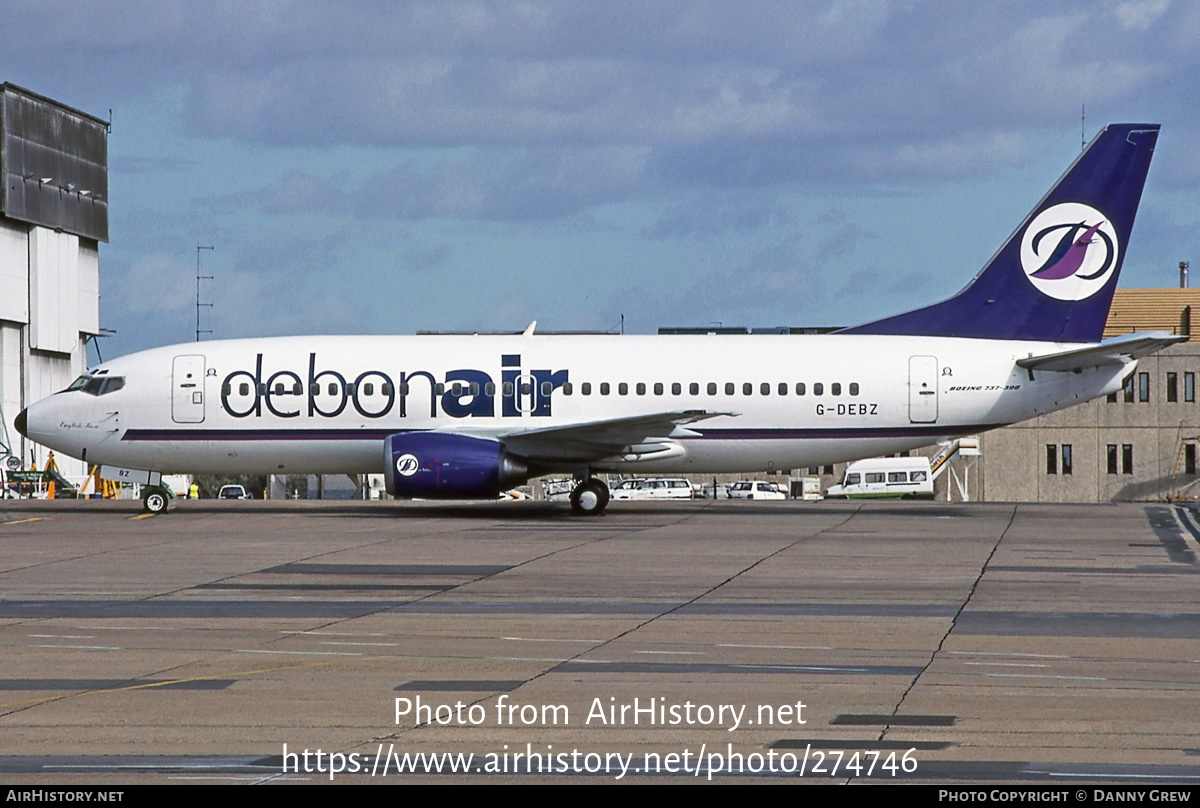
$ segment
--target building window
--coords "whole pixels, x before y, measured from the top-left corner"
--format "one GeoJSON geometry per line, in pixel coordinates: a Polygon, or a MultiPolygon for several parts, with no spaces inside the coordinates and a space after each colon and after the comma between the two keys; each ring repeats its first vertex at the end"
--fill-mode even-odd
{"type": "Polygon", "coordinates": [[[1189,443],[1185,445],[1184,461],[1185,459],[1185,473],[1189,475],[1196,475],[1196,444],[1189,443]]]}
{"type": "Polygon", "coordinates": [[[1061,445],[1061,467],[1063,475],[1072,475],[1072,445],[1068,444],[1061,445]]]}
{"type": "Polygon", "coordinates": [[[1133,447],[1129,444],[1122,444],[1122,474],[1133,475],[1133,447]]]}
{"type": "Polygon", "coordinates": [[[827,475],[831,475],[834,473],[834,469],[833,465],[825,465],[823,468],[823,473],[827,475]]]}
{"type": "Polygon", "coordinates": [[[1113,444],[1107,444],[1107,474],[1114,475],[1118,473],[1118,462],[1117,445],[1113,444]]]}
{"type": "Polygon", "coordinates": [[[1195,372],[1185,372],[1184,377],[1184,398],[1185,402],[1195,402],[1196,398],[1195,372]]]}
{"type": "Polygon", "coordinates": [[[1133,379],[1132,375],[1126,380],[1123,390],[1123,401],[1126,403],[1132,403],[1134,399],[1133,379]]]}
{"type": "Polygon", "coordinates": [[[1057,475],[1057,446],[1054,444],[1046,444],[1046,475],[1057,475]]]}
{"type": "Polygon", "coordinates": [[[1144,403],[1150,401],[1150,394],[1149,373],[1138,373],[1138,401],[1144,403]]]}
{"type": "Polygon", "coordinates": [[[1168,372],[1166,376],[1166,400],[1169,402],[1178,402],[1177,379],[1177,374],[1173,372],[1168,372]]]}
{"type": "Polygon", "coordinates": [[[1117,394],[1118,393],[1114,392],[1107,395],[1106,400],[1109,403],[1117,403],[1117,394]]]}

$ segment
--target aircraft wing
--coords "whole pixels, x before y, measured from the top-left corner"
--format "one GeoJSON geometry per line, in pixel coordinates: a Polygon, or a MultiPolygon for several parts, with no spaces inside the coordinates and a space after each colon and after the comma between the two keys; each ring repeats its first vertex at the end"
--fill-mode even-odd
{"type": "Polygon", "coordinates": [[[531,459],[579,461],[593,461],[611,457],[646,458],[652,456],[671,457],[684,452],[674,438],[697,436],[687,425],[698,421],[720,416],[734,416],[738,413],[701,410],[681,410],[653,414],[600,420],[567,425],[517,431],[498,436],[510,450],[531,459]]]}
{"type": "Polygon", "coordinates": [[[1120,366],[1171,345],[1189,340],[1187,336],[1158,331],[1128,334],[1104,340],[1100,343],[1070,350],[1018,359],[1016,364],[1031,371],[1035,370],[1069,372],[1077,372],[1085,369],[1108,366],[1120,366]]]}

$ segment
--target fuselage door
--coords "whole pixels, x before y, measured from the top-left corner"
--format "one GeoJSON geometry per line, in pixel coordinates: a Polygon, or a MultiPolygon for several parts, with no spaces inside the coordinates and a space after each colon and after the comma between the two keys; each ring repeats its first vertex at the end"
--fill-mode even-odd
{"type": "Polygon", "coordinates": [[[936,356],[911,356],[910,360],[909,375],[909,397],[910,423],[935,423],[938,415],[938,365],[936,356]]]}
{"type": "Polygon", "coordinates": [[[533,375],[525,374],[517,378],[514,393],[515,408],[523,415],[533,412],[537,407],[539,393],[536,380],[533,375]]]}
{"type": "Polygon", "coordinates": [[[204,421],[205,413],[205,392],[204,388],[205,370],[205,357],[201,355],[182,355],[174,358],[172,369],[172,418],[177,423],[200,423],[204,421]]]}

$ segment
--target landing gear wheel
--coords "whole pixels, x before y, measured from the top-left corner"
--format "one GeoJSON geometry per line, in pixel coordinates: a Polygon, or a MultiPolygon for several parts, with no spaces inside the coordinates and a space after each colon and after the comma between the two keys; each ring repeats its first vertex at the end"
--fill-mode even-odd
{"type": "Polygon", "coordinates": [[[610,499],[610,493],[608,487],[603,481],[594,478],[582,482],[573,490],[570,496],[572,511],[578,515],[599,515],[604,511],[610,499]]]}
{"type": "Polygon", "coordinates": [[[143,507],[146,512],[152,514],[159,514],[167,511],[168,500],[167,495],[160,490],[154,489],[146,494],[143,498],[143,507]]]}

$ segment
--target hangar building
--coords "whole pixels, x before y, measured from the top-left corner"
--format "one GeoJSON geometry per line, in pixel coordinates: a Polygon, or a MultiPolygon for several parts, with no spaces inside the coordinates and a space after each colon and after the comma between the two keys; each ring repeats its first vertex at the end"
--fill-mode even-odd
{"type": "MultiPolygon", "coordinates": [[[[0,453],[18,456],[26,469],[35,461],[43,469],[47,450],[28,441],[15,431],[12,420],[28,404],[64,388],[87,367],[87,341],[100,335],[98,243],[109,239],[107,151],[108,122],[8,83],[0,83],[0,426],[0,453]]],[[[82,462],[57,457],[61,473],[70,478],[87,474],[82,462]]]]}

